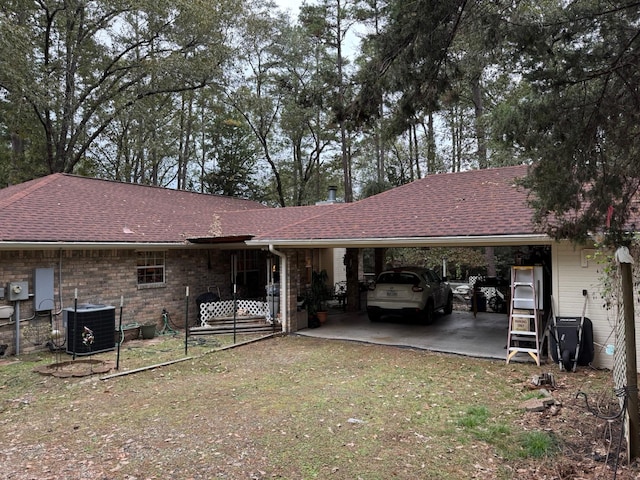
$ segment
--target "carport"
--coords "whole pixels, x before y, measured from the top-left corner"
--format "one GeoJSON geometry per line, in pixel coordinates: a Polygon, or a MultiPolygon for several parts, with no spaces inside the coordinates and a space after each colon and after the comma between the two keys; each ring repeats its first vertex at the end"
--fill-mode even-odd
{"type": "Polygon", "coordinates": [[[337,204],[306,219],[254,237],[246,242],[249,246],[267,248],[281,259],[281,298],[286,298],[282,321],[284,332],[313,336],[403,346],[478,357],[505,359],[508,330],[508,315],[489,312],[454,311],[451,316],[439,316],[432,325],[391,321],[371,323],[362,308],[349,298],[349,312],[333,312],[325,324],[316,329],[298,328],[296,300],[305,273],[311,266],[303,261],[314,256],[302,251],[341,248],[346,248],[345,263],[347,272],[348,298],[358,284],[357,250],[366,248],[381,249],[392,247],[458,247],[533,246],[552,249],[553,240],[546,235],[536,232],[527,203],[526,193],[518,185],[516,179],[526,174],[526,165],[446,174],[436,174],[350,204],[337,204]]]}

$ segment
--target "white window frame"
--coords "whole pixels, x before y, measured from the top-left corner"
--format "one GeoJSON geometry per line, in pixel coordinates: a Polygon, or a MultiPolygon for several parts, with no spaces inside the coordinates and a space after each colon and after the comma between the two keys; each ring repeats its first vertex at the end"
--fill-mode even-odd
{"type": "Polygon", "coordinates": [[[144,287],[164,286],[166,282],[166,251],[138,251],[136,257],[136,263],[137,283],[138,287],[146,288],[144,287]]]}

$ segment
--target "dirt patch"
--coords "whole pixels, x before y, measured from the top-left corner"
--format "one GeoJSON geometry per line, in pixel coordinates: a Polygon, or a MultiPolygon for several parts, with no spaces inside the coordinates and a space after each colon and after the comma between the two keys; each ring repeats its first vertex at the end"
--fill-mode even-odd
{"type": "MultiPolygon", "coordinates": [[[[42,376],[33,372],[34,368],[54,363],[55,358],[34,357],[0,369],[0,460],[7,479],[130,479],[192,478],[263,479],[324,478],[339,479],[416,478],[504,480],[612,478],[619,430],[616,422],[607,438],[606,423],[589,412],[578,392],[584,391],[593,405],[604,405],[612,398],[600,392],[611,392],[611,372],[581,368],[576,373],[559,372],[556,365],[512,364],[384,346],[290,336],[270,339],[224,351],[190,349],[191,360],[113,379],[42,376]],[[557,408],[528,412],[521,406],[539,393],[530,380],[543,372],[553,372],[556,386],[546,386],[557,408]],[[526,432],[541,432],[553,439],[560,451],[536,458],[524,456],[517,446],[526,432]],[[483,410],[486,414],[480,423],[470,428],[461,421],[469,410],[483,410]]],[[[172,346],[170,341],[142,342],[139,347],[123,349],[126,368],[142,366],[134,361],[146,360],[148,365],[184,356],[180,338],[172,346]]],[[[627,465],[622,452],[616,474],[619,480],[638,479],[640,469],[627,465]]],[[[100,354],[103,360],[113,360],[113,353],[100,354]]]]}
{"type": "Polygon", "coordinates": [[[109,373],[115,366],[115,362],[111,361],[88,359],[75,360],[55,363],[39,366],[34,369],[34,372],[44,375],[49,375],[60,378],[81,377],[109,373]]]}
{"type": "MultiPolygon", "coordinates": [[[[615,470],[618,479],[638,479],[640,474],[637,464],[629,465],[626,461],[626,445],[621,436],[621,420],[609,422],[600,418],[596,415],[614,415],[621,409],[618,400],[609,387],[594,391],[588,381],[601,373],[590,374],[588,370],[572,374],[557,375],[563,379],[556,387],[544,386],[556,402],[541,411],[523,411],[521,418],[517,423],[525,431],[537,430],[551,433],[560,441],[562,455],[542,462],[531,462],[525,467],[529,478],[567,479],[612,478],[615,470]],[[584,390],[586,397],[578,393],[584,390]]],[[[522,388],[537,392],[530,382],[525,382],[522,388]]]]}

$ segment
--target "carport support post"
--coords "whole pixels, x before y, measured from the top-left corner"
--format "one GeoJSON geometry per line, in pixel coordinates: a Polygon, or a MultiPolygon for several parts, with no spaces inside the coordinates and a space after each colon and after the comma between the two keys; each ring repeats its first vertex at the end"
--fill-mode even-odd
{"type": "Polygon", "coordinates": [[[359,272],[359,249],[353,248],[347,248],[345,253],[344,260],[346,275],[347,287],[346,310],[350,312],[354,312],[360,310],[360,296],[358,272],[359,272]]]}
{"type": "Polygon", "coordinates": [[[627,432],[628,458],[629,462],[639,457],[639,422],[637,375],[636,348],[635,333],[634,310],[633,291],[632,268],[631,263],[624,263],[620,261],[622,296],[625,328],[626,382],[628,391],[627,416],[627,432]]]}

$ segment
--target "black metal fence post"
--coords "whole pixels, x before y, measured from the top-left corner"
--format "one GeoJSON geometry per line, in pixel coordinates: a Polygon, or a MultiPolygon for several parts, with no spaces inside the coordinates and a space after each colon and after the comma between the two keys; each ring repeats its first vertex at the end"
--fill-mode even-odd
{"type": "Polygon", "coordinates": [[[188,349],[188,336],[189,332],[188,327],[188,317],[189,295],[189,288],[187,285],[186,290],[186,295],[185,316],[185,356],[187,355],[188,349]]]}
{"type": "Polygon", "coordinates": [[[122,329],[122,322],[123,300],[123,296],[121,295],[120,307],[119,318],[119,324],[118,329],[119,339],[118,343],[117,348],[116,370],[119,370],[120,350],[121,345],[124,340],[124,333],[122,329]]]}

